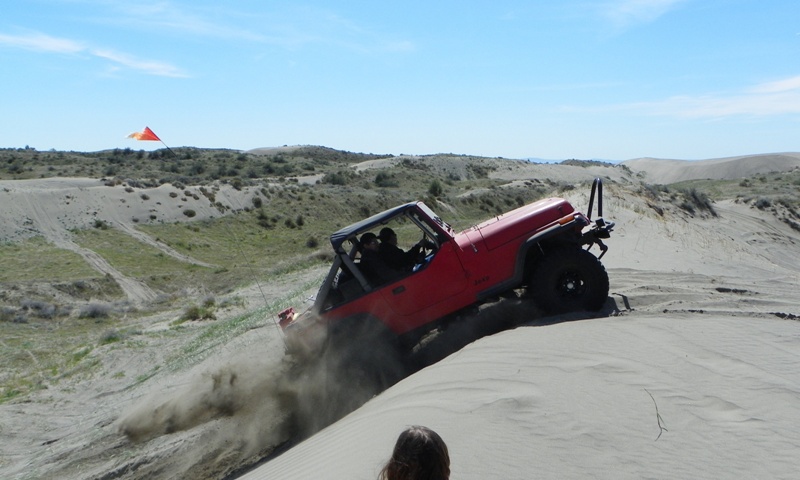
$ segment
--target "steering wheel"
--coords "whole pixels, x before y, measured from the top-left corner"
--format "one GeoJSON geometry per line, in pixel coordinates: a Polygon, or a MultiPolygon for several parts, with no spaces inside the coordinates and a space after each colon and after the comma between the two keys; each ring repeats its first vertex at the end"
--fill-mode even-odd
{"type": "Polygon", "coordinates": [[[431,254],[435,251],[436,245],[434,241],[428,240],[427,235],[423,234],[422,238],[418,243],[420,246],[420,257],[424,259],[426,257],[431,254]]]}

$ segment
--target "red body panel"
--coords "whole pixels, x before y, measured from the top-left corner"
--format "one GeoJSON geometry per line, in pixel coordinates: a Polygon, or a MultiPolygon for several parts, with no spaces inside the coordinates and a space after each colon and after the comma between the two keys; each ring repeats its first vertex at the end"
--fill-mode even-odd
{"type": "Polygon", "coordinates": [[[446,242],[440,249],[430,263],[421,270],[392,283],[383,286],[353,301],[324,313],[323,318],[330,322],[349,317],[366,314],[380,320],[396,333],[400,334],[413,330],[453,311],[453,305],[460,305],[466,301],[467,305],[473,302],[468,300],[470,293],[466,292],[467,281],[454,242],[446,242]],[[446,272],[446,278],[442,277],[442,272],[446,272]]]}
{"type": "Polygon", "coordinates": [[[488,249],[493,250],[514,241],[528,238],[534,233],[555,222],[566,215],[574,212],[574,208],[564,199],[556,198],[549,198],[516,209],[479,224],[475,229],[481,233],[488,249]]]}
{"type": "Polygon", "coordinates": [[[352,301],[325,312],[321,315],[325,322],[330,323],[350,317],[366,315],[379,320],[398,335],[411,331],[475,303],[480,293],[501,282],[507,281],[514,275],[518,256],[521,245],[536,233],[553,225],[560,219],[574,212],[574,208],[565,200],[556,198],[543,200],[511,211],[458,234],[443,243],[431,261],[420,270],[392,283],[380,287],[352,301]]]}

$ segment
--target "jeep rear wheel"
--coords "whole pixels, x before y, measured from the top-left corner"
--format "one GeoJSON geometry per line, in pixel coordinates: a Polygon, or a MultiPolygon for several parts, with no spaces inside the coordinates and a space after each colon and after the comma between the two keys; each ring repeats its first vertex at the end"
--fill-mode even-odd
{"type": "Polygon", "coordinates": [[[604,267],[594,255],[580,248],[561,248],[549,252],[538,262],[529,283],[528,290],[533,301],[547,313],[561,313],[580,310],[598,311],[605,303],[609,289],[609,279],[604,267]]]}

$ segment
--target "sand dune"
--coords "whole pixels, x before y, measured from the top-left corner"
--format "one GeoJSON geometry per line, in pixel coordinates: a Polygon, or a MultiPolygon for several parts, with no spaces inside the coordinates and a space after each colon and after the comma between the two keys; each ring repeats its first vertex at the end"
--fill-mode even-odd
{"type": "MultiPolygon", "coordinates": [[[[796,478],[800,465],[800,401],[800,296],[800,242],[797,233],[770,213],[732,202],[719,202],[715,218],[694,217],[678,210],[657,214],[641,196],[621,185],[606,185],[605,217],[618,222],[603,261],[609,272],[612,293],[600,315],[576,314],[546,318],[519,300],[488,307],[470,324],[452,326],[435,339],[452,346],[453,354],[403,380],[335,423],[300,442],[287,417],[308,412],[309,405],[301,405],[327,377],[288,380],[280,334],[273,328],[254,329],[228,343],[191,370],[178,372],[159,371],[151,380],[129,388],[130,379],[97,378],[69,386],[72,392],[53,387],[27,402],[1,404],[0,478],[158,478],[335,479],[374,479],[404,426],[422,424],[439,432],[450,447],[453,479],[608,478],[796,478]],[[518,327],[495,334],[485,324],[507,321],[513,316],[518,327]],[[247,471],[238,470],[263,455],[270,455],[247,471]]],[[[177,339],[165,335],[135,357],[111,349],[104,361],[110,373],[124,364],[145,373],[160,364],[177,339]]],[[[57,192],[43,214],[51,220],[38,220],[30,210],[14,211],[38,223],[65,226],[64,192],[57,192]]],[[[700,166],[654,162],[647,174],[693,176],[700,166]]],[[[745,168],[775,168],[774,155],[727,161],[738,175],[745,168]]],[[[101,209],[107,191],[90,183],[81,187],[87,203],[101,209]]],[[[572,190],[569,198],[583,209],[589,192],[572,190]]],[[[290,289],[300,278],[273,285],[274,290],[290,289]]]]}
{"type": "Polygon", "coordinates": [[[773,172],[783,172],[800,168],[800,153],[779,153],[773,154],[752,155],[695,161],[642,158],[625,161],[621,163],[636,172],[641,172],[649,183],[668,184],[687,180],[700,179],[738,179],[773,172]]]}
{"type": "Polygon", "coordinates": [[[182,254],[136,229],[137,225],[215,218],[234,211],[242,210],[244,205],[249,205],[252,194],[247,189],[237,190],[229,185],[222,184],[209,187],[205,192],[213,192],[213,201],[197,186],[180,188],[167,184],[154,188],[143,188],[86,178],[56,178],[29,180],[0,180],[0,199],[4,207],[0,210],[0,242],[13,242],[39,235],[58,247],[77,253],[93,268],[102,274],[112,276],[126,294],[128,301],[137,306],[156,299],[156,294],[147,285],[121,273],[96,253],[81,247],[72,240],[72,230],[91,228],[99,223],[113,226],[142,242],[160,250],[166,255],[184,262],[209,266],[182,254]]]}
{"type": "Polygon", "coordinates": [[[567,319],[544,325],[536,319],[515,329],[478,340],[453,355],[399,383],[342,420],[244,476],[247,480],[327,478],[373,479],[387,458],[400,431],[408,425],[423,424],[439,432],[449,445],[454,479],[598,478],[795,478],[800,462],[794,452],[800,447],[800,435],[794,425],[800,422],[800,373],[795,367],[800,357],[800,302],[795,290],[800,283],[800,242],[788,226],[735,202],[716,205],[720,218],[704,220],[643,214],[632,197],[612,197],[606,204],[606,216],[620,222],[604,261],[609,268],[612,291],[605,318],[567,319]]]}
{"type": "MultiPolygon", "coordinates": [[[[373,479],[390,454],[395,437],[408,425],[421,424],[435,429],[447,441],[452,461],[452,479],[596,478],[794,478],[800,462],[796,455],[800,434],[794,426],[800,419],[800,376],[794,367],[798,359],[797,322],[746,314],[674,312],[632,312],[621,317],[580,321],[542,327],[522,327],[483,339],[393,387],[341,421],[247,475],[245,479],[373,479]]],[[[641,308],[634,295],[632,306],[641,308]]],[[[690,305],[702,309],[703,303],[690,305]]]]}

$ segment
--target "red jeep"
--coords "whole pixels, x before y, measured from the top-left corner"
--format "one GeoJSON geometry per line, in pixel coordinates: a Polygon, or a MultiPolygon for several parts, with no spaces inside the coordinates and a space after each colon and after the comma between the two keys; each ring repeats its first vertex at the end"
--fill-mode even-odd
{"type": "Polygon", "coordinates": [[[335,254],[333,264],[318,293],[313,307],[298,316],[291,308],[281,313],[280,324],[284,331],[289,353],[317,353],[325,343],[376,345],[375,337],[396,346],[412,347],[443,320],[455,318],[459,312],[524,286],[536,304],[547,313],[559,313],[574,310],[599,310],[605,303],[609,288],[608,276],[598,257],[588,251],[595,244],[600,247],[601,258],[607,249],[601,240],[609,237],[614,224],[602,219],[602,182],[597,178],[592,185],[588,216],[579,212],[566,200],[559,198],[544,199],[500,215],[459,233],[422,202],[407,203],[385,211],[335,232],[329,237],[335,254]],[[387,226],[391,227],[404,245],[420,239],[421,250],[415,265],[384,283],[370,280],[360,266],[361,258],[360,237],[367,232],[375,233],[387,226]],[[598,199],[598,219],[589,220],[596,192],[598,199]]]}

